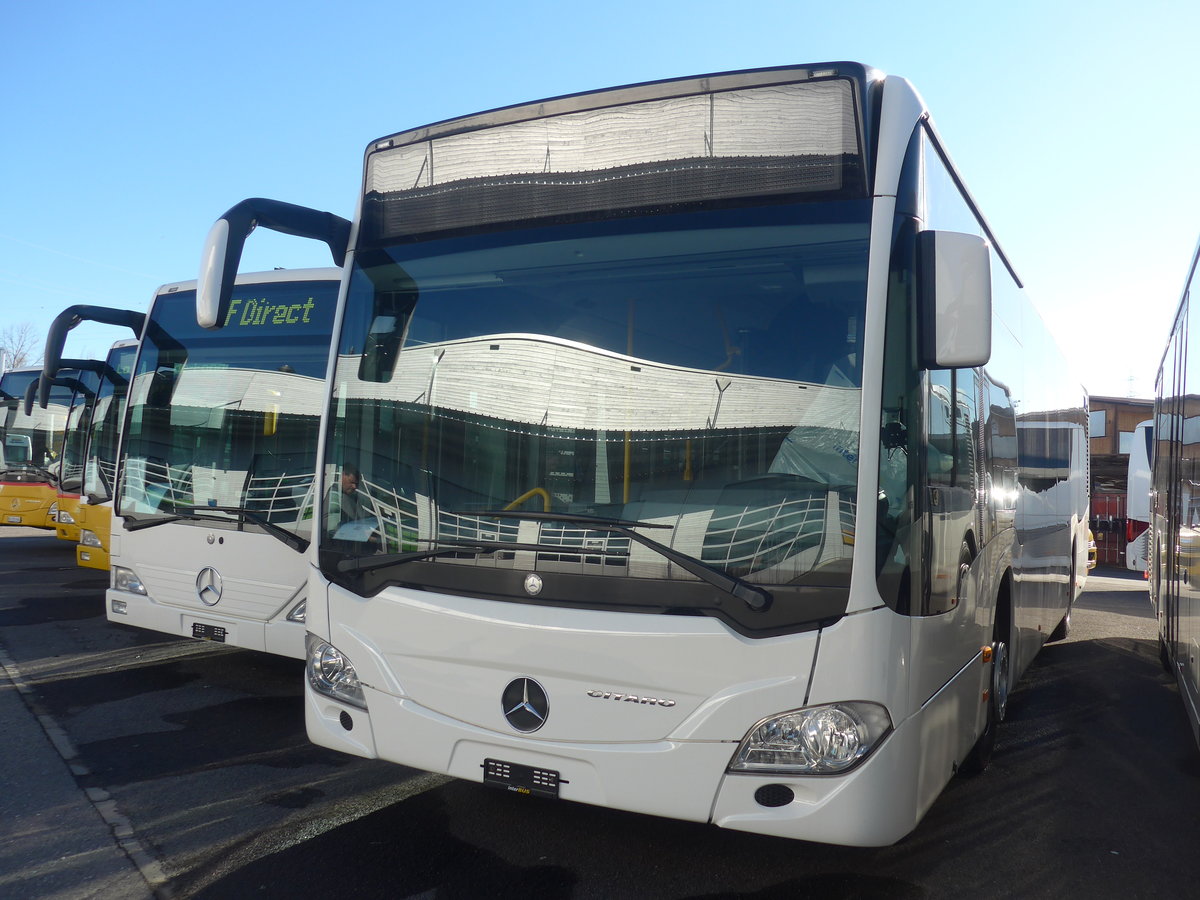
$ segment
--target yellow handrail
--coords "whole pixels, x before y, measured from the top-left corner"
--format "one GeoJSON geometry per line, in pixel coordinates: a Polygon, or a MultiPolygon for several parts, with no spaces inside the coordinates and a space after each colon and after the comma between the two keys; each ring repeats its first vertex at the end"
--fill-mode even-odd
{"type": "Polygon", "coordinates": [[[543,501],[543,512],[551,512],[551,498],[549,493],[543,488],[539,487],[535,487],[508,504],[502,509],[507,510],[515,509],[526,501],[535,496],[541,496],[543,501]]]}

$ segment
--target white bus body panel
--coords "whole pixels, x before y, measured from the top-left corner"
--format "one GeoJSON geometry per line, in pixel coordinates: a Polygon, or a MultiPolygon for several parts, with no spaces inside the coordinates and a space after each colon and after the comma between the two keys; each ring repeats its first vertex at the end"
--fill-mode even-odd
{"type": "Polygon", "coordinates": [[[109,588],[106,594],[106,615],[111,622],[192,638],[194,624],[225,628],[225,644],[303,659],[305,624],[286,620],[288,615],[306,596],[307,558],[268,534],[172,523],[124,533],[120,519],[114,517],[112,565],[133,569],[147,590],[146,596],[109,588]],[[204,568],[211,567],[219,573],[223,587],[219,601],[210,607],[200,600],[196,579],[204,568]],[[113,600],[125,602],[125,613],[113,612],[113,600]]]}

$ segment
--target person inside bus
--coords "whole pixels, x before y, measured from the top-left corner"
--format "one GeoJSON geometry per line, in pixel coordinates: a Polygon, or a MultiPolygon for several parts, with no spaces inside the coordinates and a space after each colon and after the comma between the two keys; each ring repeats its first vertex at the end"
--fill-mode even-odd
{"type": "Polygon", "coordinates": [[[364,499],[359,492],[360,476],[359,470],[353,464],[347,464],[343,469],[340,477],[339,492],[336,498],[339,524],[362,519],[364,514],[364,499]]]}
{"type": "Polygon", "coordinates": [[[345,464],[342,469],[337,489],[329,491],[326,523],[335,542],[355,545],[358,551],[376,552],[381,546],[377,520],[370,505],[370,498],[360,490],[361,477],[358,468],[352,464],[345,464]]]}

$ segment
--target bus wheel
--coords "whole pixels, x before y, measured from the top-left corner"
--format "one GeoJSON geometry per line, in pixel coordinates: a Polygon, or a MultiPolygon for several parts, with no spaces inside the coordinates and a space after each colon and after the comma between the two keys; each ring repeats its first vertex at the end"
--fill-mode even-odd
{"type": "Polygon", "coordinates": [[[995,747],[998,724],[1005,718],[1008,696],[1009,662],[1007,636],[1001,633],[1002,619],[998,614],[994,630],[992,645],[993,656],[987,708],[987,720],[984,730],[961,766],[961,770],[967,774],[978,774],[985,770],[990,762],[995,747]]]}
{"type": "Polygon", "coordinates": [[[1047,639],[1047,643],[1059,641],[1066,639],[1070,632],[1072,611],[1076,577],[1075,547],[1073,544],[1072,549],[1070,571],[1070,580],[1068,590],[1068,601],[1066,611],[1063,617],[1047,639]]]}

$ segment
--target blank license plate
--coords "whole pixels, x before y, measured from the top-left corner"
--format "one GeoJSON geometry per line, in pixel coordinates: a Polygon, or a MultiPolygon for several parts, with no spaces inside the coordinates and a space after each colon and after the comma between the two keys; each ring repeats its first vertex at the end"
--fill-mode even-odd
{"type": "Polygon", "coordinates": [[[484,784],[527,795],[558,798],[559,794],[560,777],[559,772],[492,759],[484,759],[484,784]]]}
{"type": "Polygon", "coordinates": [[[224,627],[201,623],[192,623],[192,634],[193,638],[223,643],[226,641],[227,631],[224,627]]]}

